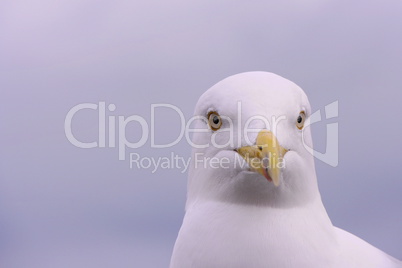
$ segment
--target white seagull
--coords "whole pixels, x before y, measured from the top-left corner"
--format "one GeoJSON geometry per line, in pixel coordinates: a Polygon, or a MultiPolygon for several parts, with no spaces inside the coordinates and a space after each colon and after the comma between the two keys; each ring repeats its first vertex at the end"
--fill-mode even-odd
{"type": "Polygon", "coordinates": [[[289,80],[268,72],[247,72],[228,77],[212,87],[201,96],[196,106],[194,122],[191,126],[194,132],[192,139],[193,146],[192,161],[188,178],[188,189],[185,216],[175,244],[170,264],[170,268],[257,267],[365,267],[402,267],[402,263],[352,234],[333,226],[323,205],[318,188],[313,157],[305,147],[312,147],[312,139],[308,123],[311,110],[307,96],[301,88],[289,80]]]}

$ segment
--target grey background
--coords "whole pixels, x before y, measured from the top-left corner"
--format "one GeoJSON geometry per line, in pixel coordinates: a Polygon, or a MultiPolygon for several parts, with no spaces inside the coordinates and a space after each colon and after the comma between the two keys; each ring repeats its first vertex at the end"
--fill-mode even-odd
{"type": "MultiPolygon", "coordinates": [[[[130,169],[127,161],[118,161],[117,148],[79,149],[70,144],[63,133],[64,118],[71,107],[83,102],[116,104],[117,110],[107,115],[140,115],[149,120],[151,103],[170,103],[180,107],[189,119],[198,98],[206,89],[227,76],[244,71],[262,70],[277,73],[299,84],[308,94],[314,111],[334,101],[339,100],[339,117],[331,122],[339,122],[340,145],[339,166],[334,168],[317,161],[317,169],[323,201],[334,224],[357,235],[395,257],[402,259],[401,130],[400,106],[402,99],[402,35],[402,2],[397,0],[375,1],[250,1],[246,2],[224,1],[135,1],[31,1],[3,0],[0,5],[0,85],[1,91],[0,120],[0,267],[167,267],[174,242],[182,220],[186,191],[186,175],[176,169],[160,170],[154,174],[147,170],[130,169]]],[[[83,141],[97,140],[97,113],[89,110],[78,114],[73,123],[74,134],[83,141]]],[[[156,141],[171,142],[178,134],[178,117],[174,112],[167,110],[157,114],[156,141]]],[[[151,149],[149,142],[143,147],[134,151],[144,156],[169,156],[171,151],[183,157],[190,156],[190,146],[184,141],[169,149],[151,149]]],[[[323,151],[325,147],[325,122],[314,124],[313,133],[316,149],[323,151]]],[[[127,130],[127,137],[134,142],[138,138],[138,125],[132,124],[127,130]]]]}

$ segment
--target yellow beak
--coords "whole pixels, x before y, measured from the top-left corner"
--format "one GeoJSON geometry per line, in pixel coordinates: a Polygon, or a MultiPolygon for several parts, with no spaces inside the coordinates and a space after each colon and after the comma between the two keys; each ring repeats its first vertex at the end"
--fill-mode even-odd
{"type": "Polygon", "coordinates": [[[246,146],[236,149],[236,150],[245,160],[249,165],[251,170],[259,173],[269,180],[273,182],[275,186],[279,186],[280,182],[281,167],[283,159],[283,157],[287,151],[287,150],[280,146],[278,140],[271,131],[265,130],[261,130],[258,135],[256,141],[256,145],[250,146],[246,146]]]}

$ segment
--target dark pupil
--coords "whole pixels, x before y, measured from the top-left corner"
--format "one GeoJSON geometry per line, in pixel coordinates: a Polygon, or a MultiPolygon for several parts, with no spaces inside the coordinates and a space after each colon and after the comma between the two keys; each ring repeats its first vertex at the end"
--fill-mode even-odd
{"type": "Polygon", "coordinates": [[[297,122],[300,123],[302,122],[302,117],[299,115],[298,119],[297,117],[297,122]]]}
{"type": "Polygon", "coordinates": [[[219,119],[218,116],[214,116],[213,118],[213,122],[214,124],[218,124],[219,123],[219,119]]]}

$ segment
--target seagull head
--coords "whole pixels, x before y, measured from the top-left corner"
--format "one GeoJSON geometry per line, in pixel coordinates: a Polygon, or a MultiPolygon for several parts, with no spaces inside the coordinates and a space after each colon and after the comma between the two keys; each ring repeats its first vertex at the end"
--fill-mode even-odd
{"type": "Polygon", "coordinates": [[[266,72],[247,72],[228,77],[213,86],[201,96],[196,106],[194,116],[190,125],[193,135],[191,141],[193,148],[191,168],[189,174],[188,197],[188,204],[202,199],[271,206],[295,206],[313,199],[319,194],[317,186],[313,156],[309,152],[306,147],[312,148],[312,142],[308,119],[311,113],[310,105],[307,97],[303,90],[293,82],[274,74],[266,72]]]}

